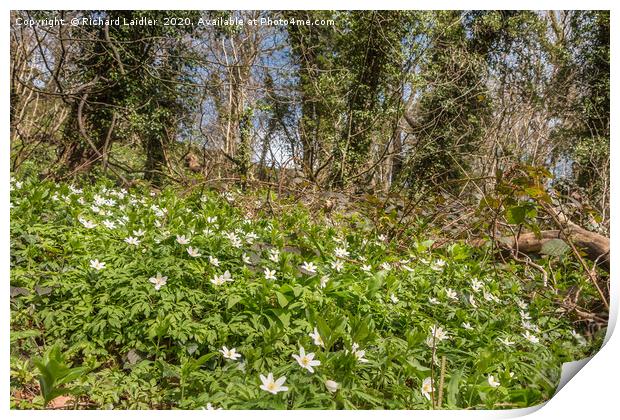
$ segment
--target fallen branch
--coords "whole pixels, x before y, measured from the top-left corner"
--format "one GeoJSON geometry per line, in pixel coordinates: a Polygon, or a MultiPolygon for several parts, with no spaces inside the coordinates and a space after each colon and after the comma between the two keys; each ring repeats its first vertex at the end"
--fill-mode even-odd
{"type": "MultiPolygon", "coordinates": [[[[609,273],[610,267],[610,245],[609,238],[582,228],[567,220],[563,220],[564,224],[561,229],[543,231],[539,233],[530,232],[521,234],[516,237],[509,236],[500,238],[498,242],[500,246],[509,250],[514,254],[524,254],[541,253],[545,244],[552,240],[560,239],[566,242],[590,278],[593,285],[597,290],[605,307],[609,308],[608,298],[601,287],[597,273],[588,267],[580,253],[580,249],[585,251],[586,255],[600,267],[609,273]]],[[[475,246],[480,246],[486,241],[478,240],[471,244],[475,246]]],[[[557,224],[561,226],[560,221],[556,220],[557,224]]]]}
{"type": "MultiPolygon", "coordinates": [[[[555,239],[569,240],[573,242],[575,246],[584,251],[591,261],[596,261],[598,266],[609,272],[610,266],[609,254],[610,252],[610,245],[609,238],[593,232],[588,231],[576,225],[571,223],[563,231],[559,230],[550,230],[542,231],[538,234],[531,232],[522,234],[516,239],[513,237],[503,237],[498,241],[506,247],[512,250],[516,250],[523,253],[540,253],[545,243],[555,239]]],[[[476,245],[481,245],[482,241],[476,241],[476,245]]]]}

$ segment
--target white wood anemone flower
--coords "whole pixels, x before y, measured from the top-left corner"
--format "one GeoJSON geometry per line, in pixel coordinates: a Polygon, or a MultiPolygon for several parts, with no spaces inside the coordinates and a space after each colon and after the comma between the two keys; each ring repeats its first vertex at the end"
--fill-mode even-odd
{"type": "Polygon", "coordinates": [[[97,259],[93,259],[95,260],[90,260],[90,267],[91,267],[98,271],[104,269],[106,264],[105,262],[101,262],[97,259]]]}
{"type": "Polygon", "coordinates": [[[251,243],[252,245],[257,238],[258,240],[258,236],[257,234],[253,232],[249,232],[246,236],[245,238],[247,243],[251,245],[251,243]]]}
{"type": "Polygon", "coordinates": [[[426,343],[429,347],[433,347],[435,344],[435,346],[440,342],[449,338],[448,334],[444,331],[442,327],[435,325],[431,327],[431,333],[429,337],[427,338],[426,343]]]}
{"type": "Polygon", "coordinates": [[[435,325],[431,327],[431,334],[438,340],[444,340],[449,338],[447,334],[443,329],[441,326],[437,326],[435,325]]]}
{"type": "Polygon", "coordinates": [[[343,262],[338,260],[339,261],[335,261],[331,262],[331,268],[335,270],[337,272],[341,272],[341,271],[344,267],[344,266],[343,262]]]}
{"type": "Polygon", "coordinates": [[[201,256],[201,255],[198,248],[194,248],[190,246],[189,248],[188,246],[187,252],[189,255],[190,256],[196,258],[201,256]]]}
{"type": "MultiPolygon", "coordinates": [[[[357,361],[361,363],[367,363],[368,361],[369,360],[365,358],[365,350],[359,350],[359,346],[356,342],[352,343],[351,350],[352,354],[356,357],[357,361]]],[[[348,353],[348,352],[349,351],[345,352],[348,353]]]]}
{"type": "Polygon", "coordinates": [[[307,369],[310,373],[314,373],[314,366],[318,366],[322,363],[318,360],[314,360],[315,353],[310,353],[306,354],[303,346],[300,346],[299,355],[293,354],[292,356],[298,363],[301,367],[307,369]]]}
{"type": "Polygon", "coordinates": [[[233,280],[229,271],[227,269],[223,274],[218,276],[214,276],[214,278],[210,280],[211,283],[217,286],[219,286],[227,282],[232,282],[233,280]]]}
{"type": "Polygon", "coordinates": [[[266,280],[276,280],[275,273],[276,275],[276,270],[270,270],[269,268],[265,268],[264,271],[264,276],[266,280]]]}
{"type": "Polygon", "coordinates": [[[230,242],[232,247],[239,248],[243,245],[240,239],[235,232],[227,232],[223,234],[230,242]]]}
{"type": "Polygon", "coordinates": [[[486,301],[488,301],[498,303],[500,302],[498,298],[491,293],[486,291],[487,290],[483,290],[483,296],[486,301]]]}
{"type": "Polygon", "coordinates": [[[138,238],[131,236],[128,237],[123,240],[127,243],[127,244],[137,246],[139,245],[140,241],[138,238]]]}
{"type": "Polygon", "coordinates": [[[517,297],[516,302],[520,309],[525,310],[526,310],[528,306],[525,302],[520,299],[518,299],[517,297]]]}
{"type": "Polygon", "coordinates": [[[437,259],[439,260],[435,260],[431,265],[431,269],[435,271],[442,271],[446,263],[447,262],[441,259],[437,259]]]}
{"type": "Polygon", "coordinates": [[[97,224],[89,220],[83,219],[79,219],[80,222],[85,228],[90,229],[91,229],[97,226],[97,224]]]}
{"type": "Polygon", "coordinates": [[[283,385],[286,379],[286,376],[283,376],[274,381],[273,373],[269,372],[266,378],[262,373],[260,377],[262,384],[260,388],[275,395],[280,392],[288,391],[288,387],[284,386],[283,385]]]}
{"type": "Polygon", "coordinates": [[[474,277],[471,281],[471,286],[473,291],[476,292],[480,291],[484,284],[479,280],[475,278],[474,277]]]}
{"type": "Polygon", "coordinates": [[[431,393],[435,391],[434,387],[432,385],[432,381],[430,377],[428,377],[424,379],[422,384],[421,391],[424,397],[426,397],[430,402],[431,397],[431,393]]]}
{"type": "Polygon", "coordinates": [[[532,334],[531,334],[529,330],[526,330],[524,334],[522,334],[525,339],[534,344],[538,344],[539,342],[539,338],[532,334]]]}
{"type": "Polygon", "coordinates": [[[269,257],[268,257],[272,262],[277,263],[279,262],[280,254],[279,250],[274,249],[270,249],[269,252],[269,257]]]}
{"type": "Polygon", "coordinates": [[[334,249],[334,254],[336,258],[346,258],[350,256],[350,255],[349,251],[346,248],[338,247],[334,249]]]}
{"type": "Polygon", "coordinates": [[[317,266],[312,262],[305,262],[305,260],[301,266],[302,271],[303,271],[307,274],[313,275],[316,274],[317,266]]]}
{"type": "Polygon", "coordinates": [[[155,290],[159,290],[162,286],[166,285],[167,281],[167,277],[166,276],[162,276],[161,273],[158,272],[156,276],[154,277],[149,278],[149,280],[153,285],[154,283],[155,290]]]}
{"type": "Polygon", "coordinates": [[[507,346],[511,346],[515,344],[515,342],[508,340],[510,339],[504,338],[499,338],[498,341],[504,345],[507,346]]]}
{"type": "Polygon", "coordinates": [[[449,299],[454,300],[458,300],[458,297],[457,292],[450,288],[449,288],[447,289],[446,290],[446,295],[449,299]]]}
{"type": "Polygon", "coordinates": [[[487,379],[488,382],[491,387],[495,388],[500,386],[501,385],[500,382],[495,379],[493,375],[489,375],[487,379]]]}
{"type": "Polygon", "coordinates": [[[334,393],[338,390],[339,386],[340,385],[336,382],[332,380],[326,380],[325,383],[325,385],[329,392],[334,393]]]}
{"type": "Polygon", "coordinates": [[[323,347],[325,346],[324,342],[321,337],[316,327],[315,327],[313,332],[311,333],[309,333],[309,335],[313,340],[315,345],[323,347]]]}
{"type": "Polygon", "coordinates": [[[241,354],[237,352],[235,348],[229,349],[225,346],[224,346],[218,351],[222,353],[223,357],[228,359],[235,360],[236,360],[241,357],[241,354]]]}

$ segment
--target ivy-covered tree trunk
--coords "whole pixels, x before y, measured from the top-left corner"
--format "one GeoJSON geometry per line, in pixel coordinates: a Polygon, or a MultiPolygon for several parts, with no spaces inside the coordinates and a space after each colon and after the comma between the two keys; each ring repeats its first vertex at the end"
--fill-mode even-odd
{"type": "Polygon", "coordinates": [[[145,152],[146,156],[145,169],[145,179],[151,182],[155,185],[160,186],[163,180],[163,172],[165,168],[165,156],[162,141],[156,136],[149,136],[145,143],[145,152]]]}
{"type": "Polygon", "coordinates": [[[423,71],[425,88],[421,92],[416,117],[417,125],[409,127],[416,140],[414,150],[406,164],[407,168],[406,178],[409,185],[415,187],[430,184],[436,184],[459,177],[467,167],[467,159],[461,158],[475,149],[475,142],[481,140],[486,121],[490,115],[490,101],[487,88],[485,84],[487,72],[485,50],[479,47],[475,37],[468,36],[468,30],[465,25],[462,12],[458,11],[439,11],[431,23],[433,34],[431,52],[425,62],[423,71]]]}
{"type": "MultiPolygon", "coordinates": [[[[295,62],[299,65],[297,86],[300,96],[301,115],[298,121],[299,142],[301,147],[301,168],[307,178],[314,179],[315,162],[321,159],[320,150],[330,148],[332,140],[336,137],[337,133],[333,133],[338,112],[338,102],[333,99],[341,88],[332,77],[330,70],[334,67],[333,48],[335,34],[324,27],[309,25],[291,25],[287,29],[293,55],[295,62]]],[[[295,11],[290,16],[304,20],[325,18],[328,12],[318,11],[295,11]]]]}

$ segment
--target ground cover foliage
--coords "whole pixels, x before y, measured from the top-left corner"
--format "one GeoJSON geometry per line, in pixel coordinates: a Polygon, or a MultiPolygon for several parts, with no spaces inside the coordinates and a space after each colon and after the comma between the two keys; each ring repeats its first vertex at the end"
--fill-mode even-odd
{"type": "Polygon", "coordinates": [[[362,213],[316,212],[282,197],[279,202],[268,192],[195,188],[183,194],[171,186],[158,191],[145,187],[121,188],[106,180],[89,183],[57,183],[25,177],[11,181],[11,404],[13,408],[43,408],[68,395],[64,408],[180,409],[348,409],[515,408],[539,404],[554,395],[563,362],[587,357],[599,348],[605,329],[593,334],[576,331],[572,318],[554,303],[557,296],[579,285],[583,299],[597,295],[578,264],[570,257],[554,259],[554,285],[544,284],[540,274],[512,260],[498,261],[488,247],[474,247],[455,240],[436,248],[431,238],[422,236],[413,222],[398,243],[362,213]]]}

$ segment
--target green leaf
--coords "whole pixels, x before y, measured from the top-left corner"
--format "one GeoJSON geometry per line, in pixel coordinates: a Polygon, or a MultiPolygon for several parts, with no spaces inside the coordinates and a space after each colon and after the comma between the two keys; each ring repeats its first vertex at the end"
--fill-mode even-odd
{"type": "Polygon", "coordinates": [[[32,360],[39,371],[39,381],[41,392],[45,405],[54,398],[65,393],[71,393],[73,390],[60,386],[70,382],[87,373],[90,369],[86,367],[79,367],[69,368],[65,363],[64,356],[61,354],[59,345],[54,345],[46,354],[43,358],[32,360]]]}
{"type": "Polygon", "coordinates": [[[319,334],[325,343],[327,349],[331,348],[330,347],[329,337],[331,336],[331,330],[325,321],[322,317],[317,317],[316,320],[316,326],[319,333],[319,334]]]}
{"type": "Polygon", "coordinates": [[[352,340],[355,342],[362,342],[368,337],[369,331],[368,324],[373,320],[368,316],[358,322],[354,330],[355,331],[352,335],[352,340]]]}
{"type": "Polygon", "coordinates": [[[161,368],[162,373],[162,377],[166,378],[173,377],[180,377],[180,373],[179,368],[166,362],[162,360],[158,360],[161,368]]]}
{"type": "Polygon", "coordinates": [[[204,355],[192,362],[192,368],[195,369],[199,367],[208,361],[216,355],[220,353],[216,352],[212,352],[204,355]]]}
{"type": "Polygon", "coordinates": [[[372,404],[382,407],[385,402],[382,398],[376,397],[360,390],[355,390],[354,392],[355,396],[356,396],[361,399],[372,404]]]}
{"type": "Polygon", "coordinates": [[[416,359],[407,359],[407,363],[416,371],[419,373],[423,372],[427,372],[430,371],[430,368],[421,365],[419,361],[416,359]]]}
{"type": "Polygon", "coordinates": [[[57,384],[60,385],[68,383],[78,378],[83,375],[89,371],[89,367],[76,367],[68,370],[62,378],[57,381],[57,384]]]}
{"type": "Polygon", "coordinates": [[[302,285],[297,284],[295,285],[294,285],[292,289],[295,297],[299,297],[302,292],[303,292],[304,288],[302,285]]]}
{"type": "Polygon", "coordinates": [[[319,252],[322,258],[324,258],[324,253],[323,248],[321,244],[313,235],[308,232],[302,231],[303,232],[304,232],[309,239],[319,252]]]}
{"type": "Polygon", "coordinates": [[[287,306],[289,302],[289,301],[284,294],[281,293],[276,291],[275,293],[278,301],[278,304],[283,308],[287,306]]]}
{"type": "Polygon", "coordinates": [[[234,306],[240,301],[242,300],[242,297],[237,295],[231,295],[228,299],[227,305],[227,309],[231,309],[234,306]]]}
{"type": "Polygon", "coordinates": [[[384,282],[384,278],[387,273],[385,270],[381,270],[373,275],[371,279],[368,282],[366,297],[370,297],[381,288],[384,282]]]}
{"type": "Polygon", "coordinates": [[[347,324],[347,319],[346,317],[341,315],[341,316],[336,317],[332,322],[332,334],[331,341],[333,342],[338,337],[344,334],[347,324]]]}
{"type": "Polygon", "coordinates": [[[513,224],[517,224],[515,225],[521,224],[525,221],[526,213],[526,208],[522,206],[511,206],[506,211],[506,218],[508,223],[513,224]]]}
{"type": "Polygon", "coordinates": [[[565,254],[570,250],[570,246],[562,239],[557,238],[548,241],[544,243],[541,249],[541,254],[553,256],[561,256],[565,254]]]}
{"type": "Polygon", "coordinates": [[[457,407],[457,399],[459,388],[460,381],[462,377],[463,373],[463,369],[459,369],[455,374],[451,376],[450,380],[447,386],[447,402],[450,407],[457,407]]]}
{"type": "Polygon", "coordinates": [[[288,328],[290,324],[290,319],[291,315],[289,312],[285,312],[281,311],[282,312],[276,313],[278,317],[284,328],[288,328]]]}
{"type": "Polygon", "coordinates": [[[41,335],[41,332],[36,330],[25,330],[23,331],[11,331],[10,336],[10,342],[13,343],[18,340],[26,338],[35,337],[41,335]]]}

